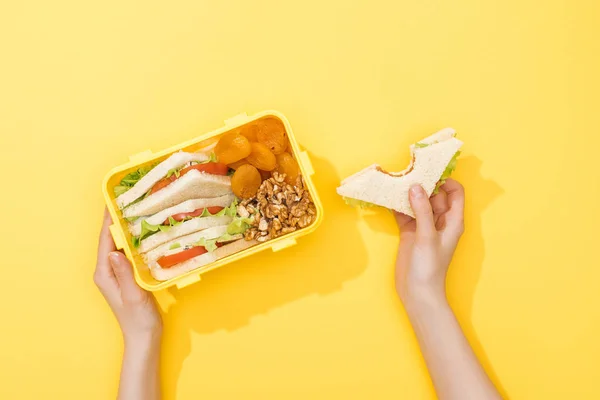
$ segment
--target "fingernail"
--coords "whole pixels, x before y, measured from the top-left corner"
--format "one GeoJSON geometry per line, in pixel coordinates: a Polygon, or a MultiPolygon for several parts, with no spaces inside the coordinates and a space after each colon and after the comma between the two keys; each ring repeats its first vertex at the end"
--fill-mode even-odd
{"type": "Polygon", "coordinates": [[[111,252],[108,257],[111,264],[113,266],[117,265],[119,257],[118,253],[116,252],[111,252]]]}
{"type": "Polygon", "coordinates": [[[413,198],[418,199],[423,198],[425,193],[424,192],[423,188],[419,185],[417,184],[418,185],[413,185],[410,189],[410,193],[413,198]]]}

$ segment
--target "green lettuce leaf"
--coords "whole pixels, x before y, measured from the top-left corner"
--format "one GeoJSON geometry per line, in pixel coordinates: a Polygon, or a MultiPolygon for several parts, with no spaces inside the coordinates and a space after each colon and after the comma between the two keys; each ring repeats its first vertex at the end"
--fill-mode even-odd
{"type": "Polygon", "coordinates": [[[228,216],[233,218],[237,216],[237,207],[238,203],[237,199],[234,199],[230,205],[222,210],[215,214],[217,216],[228,216]]]}
{"type": "Polygon", "coordinates": [[[228,207],[227,207],[214,214],[211,214],[208,210],[208,208],[205,208],[202,213],[199,217],[218,216],[226,216],[235,217],[237,214],[237,205],[238,203],[236,198],[228,207]]]}
{"type": "Polygon", "coordinates": [[[242,234],[248,229],[253,221],[253,219],[251,218],[238,217],[233,218],[235,219],[229,224],[227,228],[227,232],[229,235],[242,234]]]}
{"type": "Polygon", "coordinates": [[[210,239],[202,238],[197,242],[196,241],[195,246],[201,246],[205,248],[208,252],[210,252],[214,251],[217,247],[216,242],[217,244],[217,238],[210,239]]]}
{"type": "Polygon", "coordinates": [[[170,226],[174,226],[178,225],[182,223],[182,221],[176,221],[171,215],[170,217],[169,215],[168,220],[170,226]]]}
{"type": "Polygon", "coordinates": [[[173,168],[167,172],[166,178],[169,178],[174,175],[178,178],[180,177],[180,172],[182,168],[173,168]]]}
{"type": "Polygon", "coordinates": [[[179,243],[174,243],[170,245],[169,249],[172,250],[182,247],[181,246],[179,243]]]}
{"type": "MultiPolygon", "coordinates": [[[[183,166],[182,166],[178,168],[174,168],[168,171],[166,177],[169,178],[174,175],[177,178],[181,177],[180,176],[181,171],[185,168],[187,167],[183,166]]],[[[200,164],[204,164],[212,162],[217,162],[217,158],[215,153],[211,151],[211,153],[208,160],[200,162],[196,162],[194,161],[192,165],[200,164]]]]}
{"type": "Polygon", "coordinates": [[[117,197],[126,192],[131,188],[129,186],[117,185],[119,186],[115,186],[113,190],[116,197],[117,197]]]}
{"type": "Polygon", "coordinates": [[[214,163],[218,162],[218,159],[215,153],[213,152],[211,152],[209,160],[206,162],[216,162],[214,163]]]}
{"type": "Polygon", "coordinates": [[[138,236],[132,236],[132,244],[134,248],[138,248],[140,244],[140,237],[138,236]]]}
{"type": "Polygon", "coordinates": [[[228,233],[224,233],[226,234],[221,235],[217,240],[218,243],[222,243],[232,241],[237,239],[236,236],[237,235],[232,235],[228,233]]]}
{"type": "Polygon", "coordinates": [[[420,148],[428,147],[431,144],[419,143],[415,143],[415,147],[420,148]]]}
{"type": "Polygon", "coordinates": [[[218,248],[217,243],[223,243],[238,239],[233,234],[225,233],[219,237],[210,239],[202,238],[193,245],[196,246],[200,246],[205,247],[208,252],[211,252],[218,248]]]}
{"type": "Polygon", "coordinates": [[[195,164],[204,164],[214,162],[212,163],[218,162],[218,159],[215,153],[213,152],[211,152],[209,156],[209,159],[205,161],[198,162],[194,161],[195,164]]]}
{"type": "Polygon", "coordinates": [[[147,222],[147,220],[143,220],[141,223],[141,232],[137,238],[136,236],[137,246],[134,241],[134,247],[138,247],[141,240],[145,239],[150,236],[160,231],[165,232],[169,231],[173,226],[181,224],[183,222],[176,221],[171,217],[167,220],[169,221],[169,225],[156,224],[158,225],[153,225],[147,222]]]}
{"type": "Polygon", "coordinates": [[[159,230],[162,232],[167,232],[173,227],[170,225],[158,225],[159,230]]]}
{"type": "Polygon", "coordinates": [[[144,176],[156,166],[154,163],[153,165],[141,167],[134,171],[126,175],[121,181],[119,185],[115,186],[113,190],[116,197],[128,191],[132,187],[144,176]]]}
{"type": "Polygon", "coordinates": [[[371,203],[360,200],[347,197],[343,197],[344,200],[346,204],[355,207],[365,208],[378,207],[376,204],[371,203]]]}
{"type": "Polygon", "coordinates": [[[139,237],[140,239],[139,238],[140,241],[153,234],[159,231],[160,229],[160,225],[153,225],[148,223],[146,219],[141,222],[141,233],[139,237]]]}
{"type": "Polygon", "coordinates": [[[440,179],[436,185],[435,190],[434,188],[433,194],[437,194],[439,191],[439,189],[451,175],[456,168],[457,164],[457,159],[461,152],[457,151],[452,158],[448,164],[440,179]]]}

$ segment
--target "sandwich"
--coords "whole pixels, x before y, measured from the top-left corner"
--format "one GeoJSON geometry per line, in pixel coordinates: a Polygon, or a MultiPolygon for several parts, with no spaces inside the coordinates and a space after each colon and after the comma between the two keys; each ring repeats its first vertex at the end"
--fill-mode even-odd
{"type": "Polygon", "coordinates": [[[117,205],[122,211],[123,217],[128,219],[150,215],[190,199],[208,197],[216,197],[231,193],[231,180],[228,174],[228,167],[224,164],[218,163],[214,158],[203,153],[194,153],[178,152],[154,166],[139,169],[125,176],[119,185],[114,188],[117,205]]]}
{"type": "Polygon", "coordinates": [[[214,154],[177,152],[161,162],[150,166],[139,168],[125,176],[114,190],[117,204],[128,223],[128,229],[132,236],[132,244],[145,262],[155,279],[164,281],[252,246],[257,242],[244,239],[243,234],[253,221],[249,218],[238,215],[238,200],[232,192],[228,166],[218,162],[214,154]]]}
{"type": "Polygon", "coordinates": [[[130,233],[134,236],[141,236],[143,228],[142,223],[147,231],[150,226],[172,225],[176,222],[183,222],[194,218],[198,218],[215,215],[230,215],[229,211],[222,211],[230,206],[236,199],[232,192],[231,193],[216,197],[200,198],[187,200],[174,206],[166,208],[153,215],[146,217],[141,217],[133,220],[129,227],[130,233]]]}
{"type": "MultiPolygon", "coordinates": [[[[245,220],[237,216],[237,198],[231,193],[216,197],[199,198],[187,200],[174,206],[165,208],[155,214],[138,218],[131,221],[128,228],[132,236],[133,245],[141,253],[145,253],[171,240],[196,232],[215,227],[231,225],[230,230],[235,232],[246,225],[242,225],[245,220]]],[[[205,194],[212,195],[209,190],[205,194]]],[[[161,209],[167,205],[163,203],[161,209]]]]}
{"type": "Polygon", "coordinates": [[[146,262],[150,269],[151,274],[157,281],[165,281],[188,272],[202,267],[223,258],[251,247],[258,243],[254,240],[248,241],[242,238],[242,235],[228,235],[227,233],[215,238],[207,238],[207,236],[215,236],[217,229],[213,228],[177,239],[162,246],[156,249],[146,257],[146,262]]]}
{"type": "Polygon", "coordinates": [[[408,195],[410,187],[416,184],[422,185],[428,196],[436,193],[456,167],[459,150],[463,143],[455,137],[456,133],[453,128],[446,128],[410,146],[411,162],[405,170],[398,172],[388,172],[376,163],[343,180],[337,189],[337,193],[342,196],[348,204],[362,207],[381,206],[414,217],[414,213],[410,205],[408,195]]]}

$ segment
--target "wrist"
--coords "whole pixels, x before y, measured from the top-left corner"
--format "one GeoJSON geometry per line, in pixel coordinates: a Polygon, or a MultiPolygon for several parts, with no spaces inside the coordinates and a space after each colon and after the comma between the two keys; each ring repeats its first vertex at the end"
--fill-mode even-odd
{"type": "Polygon", "coordinates": [[[399,296],[405,308],[409,314],[414,313],[426,312],[429,310],[441,308],[448,306],[445,290],[444,288],[437,288],[429,286],[425,286],[423,287],[415,287],[407,288],[403,290],[399,290],[399,296]]]}
{"type": "Polygon", "coordinates": [[[161,332],[146,332],[133,335],[124,335],[124,344],[126,352],[141,353],[147,354],[160,351],[160,349],[162,334],[161,332]]]}

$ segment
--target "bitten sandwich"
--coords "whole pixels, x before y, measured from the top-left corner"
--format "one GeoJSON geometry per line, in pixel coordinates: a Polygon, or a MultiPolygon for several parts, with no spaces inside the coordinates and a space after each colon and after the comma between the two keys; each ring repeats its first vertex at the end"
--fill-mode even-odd
{"type": "Polygon", "coordinates": [[[388,172],[384,170],[377,164],[372,165],[343,180],[337,189],[337,193],[345,198],[348,204],[364,207],[373,206],[381,206],[414,217],[408,197],[410,187],[416,184],[422,185],[428,196],[434,194],[455,169],[462,142],[455,137],[456,133],[453,128],[446,128],[410,146],[412,158],[410,164],[405,170],[398,172],[388,172]]]}

